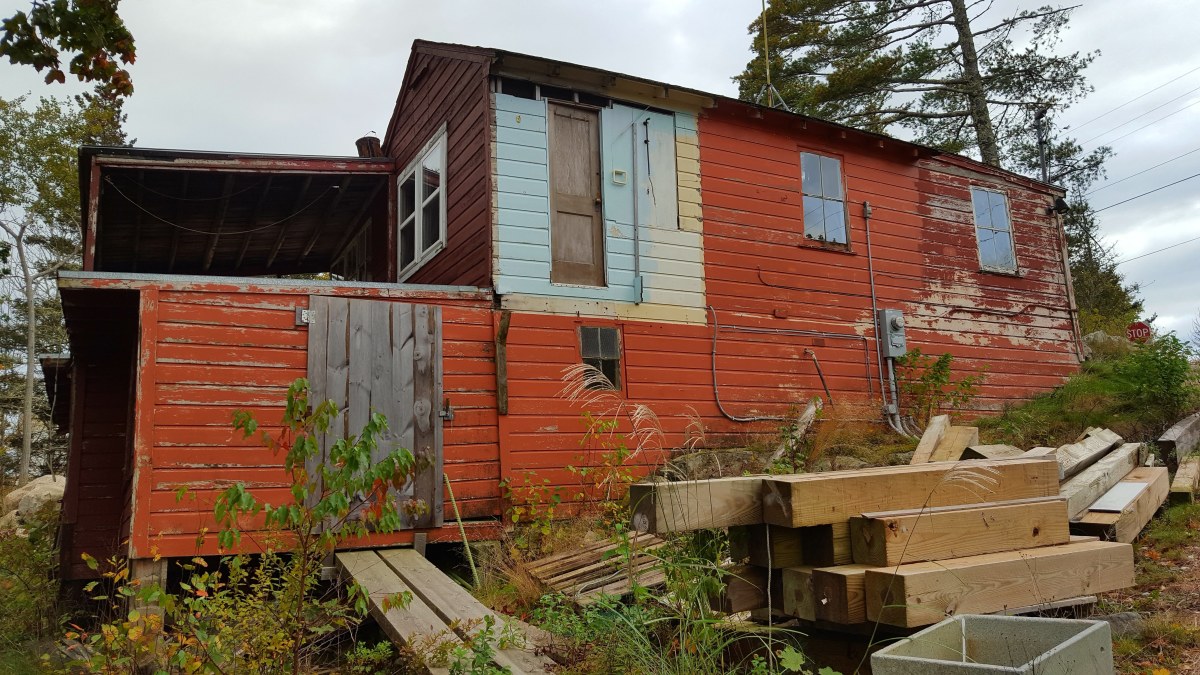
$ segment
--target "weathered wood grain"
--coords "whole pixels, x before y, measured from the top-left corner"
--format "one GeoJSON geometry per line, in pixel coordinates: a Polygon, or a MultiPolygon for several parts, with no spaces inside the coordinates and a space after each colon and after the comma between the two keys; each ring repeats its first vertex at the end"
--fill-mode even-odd
{"type": "Polygon", "coordinates": [[[1064,480],[1069,479],[1078,474],[1093,464],[1122,442],[1121,437],[1108,429],[1089,429],[1081,440],[1075,443],[1059,447],[1056,454],[1058,459],[1064,480]]]}
{"type": "Polygon", "coordinates": [[[1068,499],[1068,514],[1071,519],[1078,518],[1097,499],[1110,489],[1139,464],[1140,444],[1130,443],[1124,445],[1108,454],[1088,468],[1062,484],[1060,494],[1068,499]]]}
{"type": "Polygon", "coordinates": [[[1058,492],[1057,464],[1050,460],[1015,459],[998,461],[984,460],[967,464],[939,463],[767,478],[763,479],[763,518],[765,522],[789,527],[834,524],[864,512],[882,511],[1053,496],[1058,492]]]}
{"type": "Polygon", "coordinates": [[[1070,537],[1065,499],[1054,497],[936,508],[916,512],[870,513],[849,519],[854,562],[880,567],[931,560],[938,560],[1067,543],[1070,537]]]}
{"type": "Polygon", "coordinates": [[[972,445],[966,448],[961,455],[961,459],[965,460],[972,459],[1011,459],[1024,456],[1029,457],[1025,452],[1015,446],[1000,444],[993,445],[972,445]]]}
{"type": "Polygon", "coordinates": [[[930,457],[929,461],[933,462],[944,461],[956,461],[962,457],[965,449],[979,442],[979,432],[978,427],[964,426],[949,426],[942,438],[935,448],[930,457]]]}
{"type": "Polygon", "coordinates": [[[1134,582],[1133,550],[1129,544],[1090,541],[1042,548],[904,565],[894,568],[877,568],[866,571],[867,620],[903,627],[915,627],[931,624],[955,614],[996,612],[1007,608],[1035,605],[1132,586],[1134,582]]]}
{"type": "Polygon", "coordinates": [[[866,605],[865,582],[866,571],[872,566],[859,564],[848,564],[836,566],[813,569],[811,582],[813,590],[816,619],[841,624],[856,624],[866,621],[866,605]]]}
{"type": "Polygon", "coordinates": [[[640,532],[662,533],[758,524],[763,522],[762,509],[762,477],[734,477],[708,480],[671,482],[641,483],[630,486],[629,496],[633,528],[640,532]]]}
{"type": "Polygon", "coordinates": [[[909,464],[915,465],[929,462],[935,450],[950,427],[950,419],[948,415],[939,415],[931,417],[909,464]]]}
{"type": "Polygon", "coordinates": [[[1189,456],[1180,462],[1170,488],[1170,499],[1172,504],[1193,502],[1195,493],[1200,483],[1200,456],[1189,456]]]}
{"type": "Polygon", "coordinates": [[[744,561],[754,565],[777,569],[805,564],[805,559],[803,530],[772,525],[759,524],[729,527],[730,556],[735,563],[744,561]]]}
{"type": "Polygon", "coordinates": [[[1170,489],[1168,471],[1167,467],[1137,467],[1128,473],[1117,485],[1124,483],[1140,483],[1144,485],[1131,502],[1120,512],[1087,511],[1071,524],[1072,533],[1097,536],[1104,540],[1132,543],[1166,500],[1170,489]]]}
{"type": "Polygon", "coordinates": [[[782,600],[781,609],[786,615],[811,621],[816,619],[816,599],[812,582],[813,566],[796,566],[782,570],[782,582],[781,586],[782,600]]]}

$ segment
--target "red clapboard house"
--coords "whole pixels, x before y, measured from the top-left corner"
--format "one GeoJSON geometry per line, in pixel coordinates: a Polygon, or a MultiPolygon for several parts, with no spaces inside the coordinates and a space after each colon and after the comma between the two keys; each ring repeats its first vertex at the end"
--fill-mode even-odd
{"type": "Polygon", "coordinates": [[[65,509],[64,570],[69,579],[89,576],[79,554],[175,557],[217,553],[210,507],[219,490],[241,481],[269,502],[289,498],[281,458],[233,432],[232,412],[250,409],[268,430],[279,423],[288,385],[301,376],[343,408],[342,428],[356,432],[372,409],[389,415],[392,442],[430,460],[409,489],[433,507],[403,532],[363,544],[457,539],[447,481],[471,538],[495,535],[511,489],[578,491],[582,478],[568,467],[600,462],[608,440],[583,445],[582,405],[564,395],[564,368],[588,362],[610,377],[623,399],[653,408],[663,433],[636,441],[635,466],[652,466],[702,424],[706,446],[732,445],[778,428],[782,417],[813,396],[888,404],[893,329],[877,340],[876,309],[898,313],[909,348],[955,355],[960,371],[988,370],[976,407],[981,413],[1054,387],[1078,367],[1078,334],[1060,224],[1052,208],[1062,190],[961,157],[741,101],[625,75],[492,49],[416,42],[385,138],[360,140],[358,157],[281,156],[91,147],[80,150],[85,252],[83,270],[61,273],[59,283],[71,340],[71,356],[43,362],[71,448],[65,509]],[[332,272],[332,281],[299,278],[332,272]]]}

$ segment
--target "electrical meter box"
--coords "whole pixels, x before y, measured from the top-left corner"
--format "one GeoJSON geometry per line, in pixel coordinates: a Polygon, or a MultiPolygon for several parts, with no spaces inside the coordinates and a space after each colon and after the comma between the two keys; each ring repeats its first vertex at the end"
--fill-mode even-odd
{"type": "Polygon", "coordinates": [[[880,342],[880,348],[883,356],[887,358],[896,358],[906,355],[907,349],[904,321],[901,310],[891,309],[879,309],[876,316],[877,326],[877,337],[880,342]]]}

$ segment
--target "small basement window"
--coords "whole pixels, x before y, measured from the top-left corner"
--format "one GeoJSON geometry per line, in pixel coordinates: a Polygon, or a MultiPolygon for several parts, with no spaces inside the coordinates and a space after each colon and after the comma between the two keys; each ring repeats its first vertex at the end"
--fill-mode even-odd
{"type": "Polygon", "coordinates": [[[1006,197],[1003,193],[972,186],[971,191],[981,267],[985,270],[1005,272],[1017,272],[1017,264],[1011,226],[1006,197]]]}
{"type": "Polygon", "coordinates": [[[620,338],[618,329],[609,327],[599,327],[581,326],[580,331],[581,354],[583,363],[588,364],[603,374],[615,388],[620,386],[620,338]]]}
{"type": "Polygon", "coordinates": [[[401,281],[445,247],[447,238],[446,215],[446,130],[444,126],[423,148],[416,158],[400,176],[398,201],[399,243],[399,267],[401,281]]]}
{"type": "Polygon", "coordinates": [[[841,161],[836,158],[803,151],[801,157],[804,230],[806,238],[820,241],[843,244],[848,244],[846,212],[841,174],[841,161]]]}

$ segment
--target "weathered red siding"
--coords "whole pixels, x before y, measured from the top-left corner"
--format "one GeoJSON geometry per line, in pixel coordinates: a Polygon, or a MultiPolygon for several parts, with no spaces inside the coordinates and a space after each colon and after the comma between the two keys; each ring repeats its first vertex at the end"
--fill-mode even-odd
{"type": "MultiPolygon", "coordinates": [[[[197,537],[206,530],[213,532],[212,502],[221,490],[241,480],[262,500],[277,503],[291,498],[281,459],[252,440],[243,440],[230,425],[234,410],[252,410],[266,432],[277,432],[289,384],[307,373],[307,327],[295,325],[296,308],[307,306],[309,293],[346,295],[443,305],[444,395],[455,409],[455,419],[444,424],[445,467],[464,519],[499,515],[499,442],[497,431],[491,300],[486,292],[447,293],[356,287],[241,286],[213,279],[213,283],[136,283],[141,293],[141,337],[134,461],[137,467],[132,496],[131,557],[174,556],[216,553],[215,535],[198,544],[197,537]],[[176,493],[181,487],[188,491],[181,500],[176,493]]],[[[86,391],[85,407],[107,410],[102,392],[86,391]]],[[[411,541],[411,532],[375,539],[373,543],[411,541]]],[[[457,538],[457,529],[447,527],[431,533],[431,538],[457,538]]],[[[119,521],[119,514],[96,514],[109,526],[119,521]]],[[[108,456],[84,456],[83,468],[108,456]]],[[[247,535],[242,544],[253,551],[256,539],[247,535]]],[[[97,285],[119,285],[121,281],[97,281],[97,285]]],[[[445,513],[455,513],[447,495],[445,513]]],[[[129,378],[126,373],[124,396],[128,397],[129,378]]]]}
{"type": "MultiPolygon", "coordinates": [[[[974,406],[989,411],[1057,385],[1079,366],[1058,225],[1046,212],[1053,194],[1039,186],[957,157],[915,158],[908,146],[889,149],[872,138],[778,117],[755,119],[745,110],[731,106],[706,113],[699,122],[705,225],[706,290],[723,323],[873,336],[863,201],[872,204],[871,239],[879,307],[904,310],[910,346],[929,354],[952,353],[959,372],[986,370],[987,379],[974,406]],[[839,157],[842,162],[851,234],[849,251],[829,250],[804,239],[799,152],[803,149],[839,157]],[[974,184],[1008,194],[1020,275],[980,272],[969,188],[974,184]]],[[[743,356],[725,361],[724,381],[745,377],[794,382],[813,393],[821,391],[812,363],[799,352],[808,347],[818,356],[834,395],[862,396],[868,376],[876,375],[874,356],[864,368],[860,345],[846,339],[783,337],[770,341],[754,340],[756,347],[727,344],[727,352],[743,356]]]]}
{"type": "Polygon", "coordinates": [[[416,41],[384,145],[385,153],[397,159],[398,170],[403,170],[444,123],[448,135],[447,200],[448,239],[446,248],[405,281],[412,283],[430,283],[490,287],[491,231],[489,202],[491,154],[489,114],[490,107],[489,74],[490,57],[482,51],[416,41]]]}

